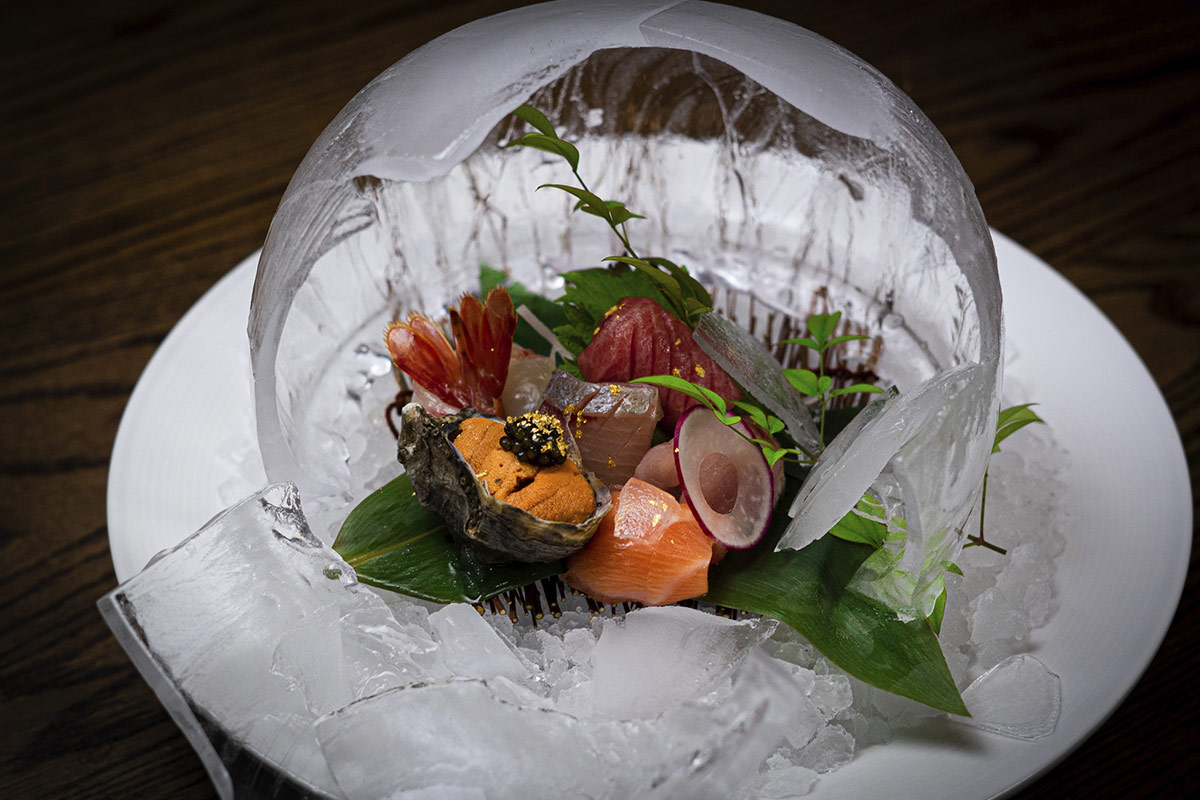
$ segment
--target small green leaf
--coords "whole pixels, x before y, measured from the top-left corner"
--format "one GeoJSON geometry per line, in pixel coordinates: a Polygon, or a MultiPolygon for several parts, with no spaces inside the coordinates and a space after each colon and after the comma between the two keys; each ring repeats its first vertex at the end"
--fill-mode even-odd
{"type": "Polygon", "coordinates": [[[531,125],[540,132],[545,135],[552,138],[558,138],[554,129],[548,119],[541,111],[527,104],[523,104],[511,113],[531,125]]]}
{"type": "Polygon", "coordinates": [[[935,601],[935,605],[928,619],[931,626],[935,634],[940,635],[940,629],[944,616],[947,594],[944,588],[935,601]]]}
{"type": "Polygon", "coordinates": [[[416,499],[409,478],[404,473],[367,497],[352,510],[341,527],[333,547],[354,570],[362,582],[435,602],[479,602],[509,589],[521,587],[564,570],[563,562],[543,564],[521,563],[488,565],[464,558],[441,518],[424,509],[416,499]]]}
{"type": "Polygon", "coordinates": [[[818,380],[818,394],[823,395],[828,391],[832,383],[832,378],[829,376],[821,376],[818,380]]]}
{"type": "Polygon", "coordinates": [[[837,389],[830,392],[830,397],[834,397],[847,394],[862,393],[881,393],[886,390],[870,384],[854,384],[849,386],[837,389]]]}
{"type": "Polygon", "coordinates": [[[707,407],[718,412],[718,417],[723,417],[726,412],[726,404],[724,399],[711,390],[675,376],[666,375],[649,376],[633,379],[630,383],[646,383],[678,391],[701,402],[707,407]]]}
{"type": "Polygon", "coordinates": [[[870,339],[872,337],[864,335],[846,334],[831,338],[826,344],[826,348],[834,346],[845,342],[870,339]]]}
{"type": "Polygon", "coordinates": [[[883,545],[887,532],[887,526],[881,521],[865,517],[851,510],[830,529],[829,534],[845,540],[869,545],[876,549],[883,545]]]}
{"type": "Polygon", "coordinates": [[[641,259],[625,256],[610,256],[603,259],[603,261],[616,262],[627,264],[645,273],[658,283],[671,299],[679,299],[679,286],[677,281],[671,276],[663,272],[649,263],[641,259]]]}
{"type": "Polygon", "coordinates": [[[530,132],[504,146],[507,148],[521,146],[536,149],[563,157],[574,170],[578,169],[579,154],[575,146],[570,143],[557,138],[538,133],[530,132]]]}
{"type": "Polygon", "coordinates": [[[786,380],[796,389],[803,394],[811,396],[818,396],[822,394],[817,376],[813,371],[806,369],[785,369],[780,372],[786,380]]]}
{"type": "Polygon", "coordinates": [[[829,345],[828,340],[835,329],[841,318],[841,311],[828,314],[821,314],[810,317],[807,322],[809,330],[812,334],[814,339],[819,343],[819,349],[823,350],[829,345]]]}
{"type": "Polygon", "coordinates": [[[997,423],[997,429],[992,452],[999,452],[1000,443],[1017,431],[1030,424],[1045,422],[1030,408],[1037,403],[1029,403],[1008,408],[999,412],[997,423]]]}
{"type": "Polygon", "coordinates": [[[738,424],[743,419],[739,416],[726,414],[720,418],[720,421],[727,426],[732,426],[738,424]]]}
{"type": "Polygon", "coordinates": [[[820,347],[816,341],[809,337],[797,337],[793,338],[785,339],[779,341],[778,344],[796,344],[813,349],[820,349],[820,347]]]}
{"type": "Polygon", "coordinates": [[[712,311],[712,307],[704,304],[699,300],[693,297],[687,297],[684,301],[684,306],[689,317],[695,316],[712,311]]]}
{"type": "Polygon", "coordinates": [[[962,576],[964,575],[962,570],[956,563],[949,561],[943,561],[943,566],[946,571],[962,576]]]}
{"type": "Polygon", "coordinates": [[[604,205],[604,201],[592,192],[574,186],[559,184],[542,184],[537,187],[538,190],[545,188],[554,188],[565,192],[577,198],[580,202],[576,204],[575,209],[581,209],[585,211],[607,219],[607,209],[604,205]]]}
{"type": "Polygon", "coordinates": [[[621,203],[614,201],[607,201],[606,204],[609,210],[607,218],[612,225],[618,225],[630,219],[645,219],[644,216],[631,212],[621,203]]]}
{"type": "MultiPolygon", "coordinates": [[[[775,448],[765,445],[763,447],[763,453],[767,460],[769,466],[773,467],[778,461],[789,453],[789,450],[785,448],[775,448]]],[[[753,440],[757,442],[758,440],[753,440]]]]}
{"type": "Polygon", "coordinates": [[[766,413],[760,408],[746,401],[739,400],[734,402],[734,406],[744,411],[757,426],[769,432],[769,423],[766,413]]]}

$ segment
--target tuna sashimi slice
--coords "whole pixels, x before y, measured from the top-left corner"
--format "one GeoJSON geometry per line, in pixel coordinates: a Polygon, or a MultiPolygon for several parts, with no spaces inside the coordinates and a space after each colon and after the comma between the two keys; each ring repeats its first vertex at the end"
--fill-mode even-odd
{"type": "MultiPolygon", "coordinates": [[[[583,377],[592,382],[626,382],[636,378],[660,375],[675,375],[713,390],[728,401],[739,399],[741,394],[736,384],[722,368],[696,344],[688,326],[651,298],[625,298],[601,323],[590,344],[579,355],[577,361],[583,377]]],[[[679,392],[658,388],[666,423],[673,427],[683,413],[699,402],[679,392]]]]}
{"type": "Polygon", "coordinates": [[[589,383],[559,370],[554,374],[546,388],[541,410],[558,417],[575,440],[585,467],[610,486],[619,486],[632,477],[642,457],[650,447],[654,430],[662,415],[658,393],[655,387],[643,384],[589,383]]]}
{"type": "Polygon", "coordinates": [[[568,570],[563,577],[569,585],[604,603],[637,602],[647,605],[662,605],[700,596],[706,592],[708,568],[714,559],[714,543],[700,528],[687,508],[668,493],[637,479],[631,479],[613,499],[613,508],[584,549],[568,558],[568,570]]]}

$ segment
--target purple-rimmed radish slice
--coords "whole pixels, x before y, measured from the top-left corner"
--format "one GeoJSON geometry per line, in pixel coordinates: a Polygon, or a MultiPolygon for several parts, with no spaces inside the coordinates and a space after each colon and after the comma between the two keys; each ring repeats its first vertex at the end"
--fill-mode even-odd
{"type": "Polygon", "coordinates": [[[701,528],[720,544],[729,549],[747,549],[762,539],[770,524],[773,506],[775,477],[759,446],[742,438],[757,436],[744,421],[731,427],[724,424],[706,407],[696,406],[685,412],[676,425],[674,443],[676,467],[686,500],[701,528]]]}

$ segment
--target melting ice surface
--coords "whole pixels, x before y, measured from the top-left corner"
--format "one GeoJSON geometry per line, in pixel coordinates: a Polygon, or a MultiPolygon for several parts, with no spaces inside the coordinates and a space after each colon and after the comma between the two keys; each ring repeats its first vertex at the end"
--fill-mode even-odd
{"type": "MultiPolygon", "coordinates": [[[[282,774],[307,791],[334,797],[792,797],[804,794],[863,747],[887,741],[892,731],[940,714],[842,675],[788,627],[765,619],[730,620],[682,607],[648,608],[619,617],[592,617],[582,604],[534,627],[458,604],[438,607],[390,594],[385,598],[355,581],[352,570],[309,532],[294,487],[277,484],[233,507],[100,601],[101,609],[123,646],[202,757],[223,797],[270,794],[282,774]],[[243,750],[270,766],[263,775],[247,769],[243,750]]],[[[1060,457],[1041,430],[1033,432],[1023,448],[1010,445],[992,461],[988,534],[1010,546],[1007,559],[982,548],[966,549],[959,560],[966,577],[951,576],[941,643],[978,728],[1030,740],[1053,732],[1059,709],[1058,677],[1026,653],[1030,631],[1045,622],[1053,608],[1052,565],[1062,546],[1053,499],[1060,457]]]]}

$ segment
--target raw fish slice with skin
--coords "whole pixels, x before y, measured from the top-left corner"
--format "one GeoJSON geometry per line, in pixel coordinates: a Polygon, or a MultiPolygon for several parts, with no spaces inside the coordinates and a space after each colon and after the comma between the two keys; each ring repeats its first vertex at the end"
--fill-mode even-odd
{"type": "Polygon", "coordinates": [[[568,558],[568,570],[563,577],[569,585],[604,603],[639,602],[649,605],[662,605],[702,595],[708,590],[707,573],[715,555],[714,542],[704,534],[687,508],[666,492],[636,479],[631,479],[613,500],[613,507],[585,549],[568,558]]]}
{"type": "MultiPolygon", "coordinates": [[[[736,384],[710,356],[698,347],[688,326],[650,298],[625,298],[600,325],[591,343],[579,355],[577,363],[585,379],[594,382],[625,382],[642,377],[672,374],[708,388],[730,402],[740,398],[741,393],[736,384]]],[[[672,427],[684,412],[700,402],[679,392],[658,388],[665,421],[672,427]]]]}
{"type": "Polygon", "coordinates": [[[573,436],[585,466],[608,485],[619,486],[632,477],[640,461],[650,447],[655,427],[662,414],[657,391],[653,386],[639,384],[589,383],[562,371],[555,373],[546,389],[541,411],[557,416],[573,436]]]}

